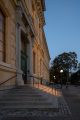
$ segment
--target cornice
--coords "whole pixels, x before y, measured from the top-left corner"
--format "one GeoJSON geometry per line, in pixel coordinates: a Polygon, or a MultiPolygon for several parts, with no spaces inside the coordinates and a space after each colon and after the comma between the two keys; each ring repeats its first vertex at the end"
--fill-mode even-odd
{"type": "Polygon", "coordinates": [[[35,0],[35,2],[37,10],[38,15],[40,22],[40,26],[46,25],[45,24],[45,19],[44,15],[45,5],[45,1],[43,0],[35,0]],[[44,1],[44,2],[43,3],[43,1],[44,1]]]}
{"type": "Polygon", "coordinates": [[[43,31],[43,38],[46,49],[49,59],[50,59],[50,55],[47,43],[44,30],[43,31]]]}
{"type": "Polygon", "coordinates": [[[41,0],[42,6],[43,11],[46,11],[45,0],[41,0]]]}
{"type": "Polygon", "coordinates": [[[22,17],[23,15],[25,26],[29,26],[30,28],[30,32],[32,37],[36,36],[35,35],[34,26],[33,25],[32,18],[27,7],[25,0],[14,0],[15,4],[16,4],[16,8],[19,8],[21,12],[22,17]]]}

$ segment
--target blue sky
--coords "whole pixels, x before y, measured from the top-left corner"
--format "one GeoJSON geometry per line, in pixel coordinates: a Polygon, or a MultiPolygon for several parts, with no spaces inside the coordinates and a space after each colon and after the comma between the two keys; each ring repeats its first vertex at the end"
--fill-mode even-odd
{"type": "Polygon", "coordinates": [[[52,60],[58,55],[64,52],[65,50],[65,52],[74,51],[77,53],[79,62],[80,62],[80,0],[45,0],[46,6],[46,10],[45,14],[46,24],[44,28],[45,30],[46,38],[48,45],[49,50],[51,58],[52,58],[52,60]]]}

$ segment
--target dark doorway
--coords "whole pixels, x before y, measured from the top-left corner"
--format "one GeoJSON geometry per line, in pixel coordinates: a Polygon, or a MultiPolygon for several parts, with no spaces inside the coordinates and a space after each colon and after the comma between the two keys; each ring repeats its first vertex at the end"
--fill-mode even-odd
{"type": "Polygon", "coordinates": [[[21,32],[21,70],[23,71],[23,75],[22,75],[24,82],[24,84],[27,84],[27,40],[26,36],[24,32],[21,32]]]}

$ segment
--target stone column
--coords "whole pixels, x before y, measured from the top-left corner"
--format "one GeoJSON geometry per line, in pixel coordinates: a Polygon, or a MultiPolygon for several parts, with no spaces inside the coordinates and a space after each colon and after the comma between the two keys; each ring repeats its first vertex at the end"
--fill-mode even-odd
{"type": "Polygon", "coordinates": [[[33,55],[32,44],[32,40],[30,43],[30,72],[32,76],[33,74],[33,55]]]}
{"type": "Polygon", "coordinates": [[[17,85],[23,85],[24,83],[23,79],[22,78],[21,64],[21,31],[20,26],[21,25],[17,24],[16,29],[16,60],[17,74],[17,85]]]}
{"type": "MultiPolygon", "coordinates": [[[[28,43],[27,49],[28,61],[28,65],[29,75],[28,73],[29,76],[33,75],[33,49],[32,51],[33,44],[32,46],[33,42],[32,44],[32,39],[30,35],[28,35],[29,45],[28,43]]],[[[32,80],[33,78],[28,77],[28,82],[31,83],[32,83],[32,80]]]]}

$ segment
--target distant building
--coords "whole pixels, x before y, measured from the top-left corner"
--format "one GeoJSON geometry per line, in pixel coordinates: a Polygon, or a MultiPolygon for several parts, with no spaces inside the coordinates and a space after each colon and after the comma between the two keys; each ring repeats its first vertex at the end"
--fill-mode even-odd
{"type": "Polygon", "coordinates": [[[6,80],[12,77],[14,77],[15,78],[11,79],[3,84],[1,85],[3,86],[7,85],[11,87],[17,84],[20,85],[24,84],[28,82],[31,82],[31,77],[30,79],[29,75],[33,75],[39,77],[41,77],[47,80],[49,80],[49,64],[50,58],[48,49],[47,45],[44,31],[43,27],[45,24],[44,12],[45,10],[45,1],[43,0],[0,0],[0,84],[6,80]],[[27,79],[23,80],[25,76],[26,78],[27,79]],[[17,77],[15,76],[16,74],[17,76],[17,77]],[[22,77],[23,74],[23,79],[22,77]]]}

